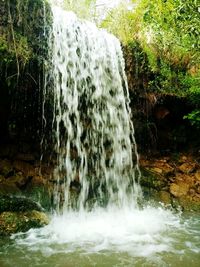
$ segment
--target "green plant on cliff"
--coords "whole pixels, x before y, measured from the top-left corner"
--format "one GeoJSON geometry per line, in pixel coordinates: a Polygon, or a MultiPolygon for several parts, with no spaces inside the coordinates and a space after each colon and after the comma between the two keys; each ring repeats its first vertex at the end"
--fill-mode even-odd
{"type": "Polygon", "coordinates": [[[27,40],[27,38],[16,33],[15,36],[16,48],[16,52],[14,46],[13,41],[8,41],[9,37],[5,35],[0,36],[0,55],[1,63],[3,62],[7,64],[8,64],[14,60],[15,60],[16,53],[21,66],[23,66],[24,67],[31,57],[32,53],[32,49],[29,46],[27,40]]]}
{"type": "Polygon", "coordinates": [[[111,32],[118,36],[125,46],[136,43],[141,47],[143,54],[147,56],[147,63],[153,78],[148,81],[148,86],[146,89],[155,93],[159,92],[164,93],[168,93],[188,97],[195,107],[195,111],[186,117],[191,120],[193,124],[197,125],[200,107],[200,43],[200,8],[197,0],[144,0],[136,1],[132,0],[133,6],[132,10],[128,10],[126,5],[121,5],[117,8],[111,11],[107,18],[103,21],[102,26],[106,28],[111,32]]]}
{"type": "Polygon", "coordinates": [[[6,0],[1,3],[0,18],[0,75],[2,80],[6,80],[9,86],[15,87],[18,82],[19,76],[25,72],[29,72],[28,68],[33,62],[37,62],[37,64],[43,64],[46,49],[47,35],[45,37],[44,32],[47,33],[51,24],[50,8],[46,0],[37,0],[33,1],[29,0],[14,0],[16,1],[6,0]]]}
{"type": "Polygon", "coordinates": [[[195,107],[195,110],[185,116],[184,115],[184,119],[188,119],[191,123],[193,125],[200,129],[200,73],[195,74],[197,75],[190,76],[186,76],[184,80],[183,79],[184,84],[188,87],[188,94],[191,101],[195,107]]]}

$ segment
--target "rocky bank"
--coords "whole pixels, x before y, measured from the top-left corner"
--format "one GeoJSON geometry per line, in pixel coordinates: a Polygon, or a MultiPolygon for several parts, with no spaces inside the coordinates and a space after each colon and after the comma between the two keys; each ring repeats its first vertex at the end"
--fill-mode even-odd
{"type": "Polygon", "coordinates": [[[175,208],[180,208],[183,210],[187,210],[200,211],[200,157],[195,156],[181,153],[182,154],[173,154],[169,156],[165,156],[163,157],[159,156],[154,158],[149,159],[142,157],[140,161],[142,173],[141,184],[144,191],[144,195],[148,198],[152,198],[160,201],[175,208]]]}

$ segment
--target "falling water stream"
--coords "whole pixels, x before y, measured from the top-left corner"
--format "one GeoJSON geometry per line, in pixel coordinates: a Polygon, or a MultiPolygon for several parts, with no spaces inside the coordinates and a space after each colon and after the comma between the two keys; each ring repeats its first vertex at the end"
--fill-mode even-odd
{"type": "Polygon", "coordinates": [[[80,192],[76,201],[78,211],[86,208],[88,199],[92,197],[94,202],[105,202],[109,205],[113,204],[122,207],[134,202],[133,196],[138,197],[139,188],[136,184],[135,174],[139,175],[136,156],[135,166],[133,166],[132,147],[134,143],[133,130],[129,114],[128,104],[128,91],[124,68],[124,62],[119,41],[113,36],[102,30],[98,30],[94,24],[80,20],[72,13],[63,11],[56,7],[52,9],[54,19],[52,37],[49,48],[52,53],[49,64],[51,81],[54,85],[54,97],[55,107],[54,111],[55,145],[58,160],[54,175],[57,185],[54,196],[58,206],[68,210],[73,204],[70,192],[73,188],[80,192]]]}
{"type": "MultiPolygon", "coordinates": [[[[14,235],[8,240],[0,240],[0,267],[15,266],[63,267],[118,266],[168,266],[197,267],[200,263],[200,228],[199,215],[181,214],[165,208],[158,204],[156,208],[147,204],[141,207],[142,193],[139,184],[140,172],[138,166],[138,159],[134,137],[134,129],[130,119],[129,100],[127,83],[124,71],[124,62],[119,41],[113,36],[102,30],[97,29],[94,24],[79,20],[73,13],[64,11],[56,7],[52,7],[53,21],[52,31],[49,41],[49,51],[48,72],[46,76],[45,92],[51,89],[53,115],[51,124],[56,162],[53,178],[55,182],[55,186],[53,195],[55,212],[50,215],[51,221],[49,225],[39,229],[32,229],[26,233],[21,233],[14,235]]],[[[43,116],[46,123],[45,111],[43,107],[43,116]]]]}

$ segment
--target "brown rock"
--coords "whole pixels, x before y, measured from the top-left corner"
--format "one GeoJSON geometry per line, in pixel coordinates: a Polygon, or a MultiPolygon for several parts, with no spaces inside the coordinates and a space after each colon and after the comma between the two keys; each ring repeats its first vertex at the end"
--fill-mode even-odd
{"type": "Polygon", "coordinates": [[[170,185],[170,192],[173,196],[177,197],[186,196],[189,190],[189,185],[183,182],[179,182],[178,184],[174,183],[170,185]]]}
{"type": "Polygon", "coordinates": [[[13,173],[13,167],[10,161],[8,160],[3,160],[1,161],[0,162],[0,173],[6,178],[12,175],[13,173]]]}
{"type": "Polygon", "coordinates": [[[185,156],[181,156],[180,161],[179,159],[179,163],[183,163],[187,162],[188,158],[185,156]]]}
{"type": "Polygon", "coordinates": [[[200,181],[200,170],[198,170],[195,174],[195,178],[199,181],[200,181]]]}
{"type": "Polygon", "coordinates": [[[195,196],[196,191],[192,188],[189,190],[189,194],[193,196],[194,194],[195,196]]]}
{"type": "Polygon", "coordinates": [[[158,173],[162,173],[163,175],[168,176],[168,175],[173,173],[174,172],[174,168],[167,163],[166,160],[158,160],[153,163],[154,169],[159,169],[162,171],[160,172],[157,171],[158,173]]]}
{"type": "Polygon", "coordinates": [[[194,163],[184,163],[179,167],[180,168],[178,169],[184,173],[191,173],[195,170],[196,164],[194,163]]]}
{"type": "Polygon", "coordinates": [[[15,183],[9,182],[10,183],[6,182],[4,182],[0,184],[0,194],[17,194],[21,192],[19,188],[17,187],[15,183]]]}
{"type": "Polygon", "coordinates": [[[165,204],[171,204],[171,198],[169,193],[165,191],[161,191],[160,194],[160,200],[165,204]]]}
{"type": "Polygon", "coordinates": [[[177,182],[183,182],[191,186],[194,185],[195,180],[193,175],[186,174],[182,173],[177,173],[175,178],[177,182]]]}
{"type": "Polygon", "coordinates": [[[166,163],[166,164],[163,165],[163,173],[166,175],[172,174],[174,172],[174,168],[170,166],[170,165],[166,163]]]}
{"type": "Polygon", "coordinates": [[[13,165],[14,169],[18,172],[22,172],[27,176],[33,176],[35,175],[35,171],[34,166],[29,163],[23,161],[17,160],[15,161],[14,161],[13,165]]]}
{"type": "Polygon", "coordinates": [[[42,176],[36,175],[38,176],[34,176],[31,181],[31,185],[34,186],[42,186],[46,184],[47,183],[46,179],[42,176]]]}
{"type": "Polygon", "coordinates": [[[153,173],[154,172],[160,174],[162,174],[163,171],[161,171],[163,170],[157,167],[155,167],[150,169],[153,173]]]}

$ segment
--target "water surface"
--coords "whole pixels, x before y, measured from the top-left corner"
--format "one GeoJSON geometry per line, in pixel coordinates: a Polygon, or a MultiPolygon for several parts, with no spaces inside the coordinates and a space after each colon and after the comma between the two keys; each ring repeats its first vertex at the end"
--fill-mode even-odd
{"type": "Polygon", "coordinates": [[[13,266],[20,267],[35,266],[46,267],[86,267],[95,266],[99,267],[108,266],[167,266],[196,267],[200,265],[200,215],[194,214],[174,214],[171,210],[167,210],[161,207],[155,208],[147,207],[142,210],[132,209],[120,209],[109,208],[108,210],[98,209],[92,212],[68,212],[62,216],[53,216],[50,225],[40,229],[32,229],[26,233],[17,234],[8,239],[2,239],[0,245],[0,267],[9,267],[13,266]]]}

